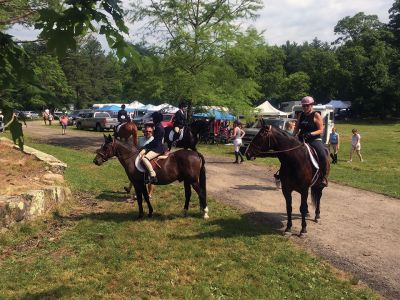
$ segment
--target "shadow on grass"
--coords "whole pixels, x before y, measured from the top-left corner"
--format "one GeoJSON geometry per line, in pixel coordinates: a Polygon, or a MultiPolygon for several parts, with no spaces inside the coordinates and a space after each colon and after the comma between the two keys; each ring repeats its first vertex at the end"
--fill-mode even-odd
{"type": "Polygon", "coordinates": [[[126,202],[127,199],[130,198],[130,194],[128,194],[125,192],[106,191],[104,191],[95,197],[97,198],[95,199],[102,200],[113,202],[126,202]]]}
{"type": "Polygon", "coordinates": [[[264,191],[271,190],[275,191],[277,190],[276,187],[270,186],[251,185],[250,185],[237,185],[232,189],[243,190],[255,190],[264,191]]]}
{"type": "Polygon", "coordinates": [[[41,299],[60,299],[71,294],[71,288],[63,285],[46,291],[43,291],[35,293],[28,293],[21,297],[20,299],[26,300],[41,299]]]}

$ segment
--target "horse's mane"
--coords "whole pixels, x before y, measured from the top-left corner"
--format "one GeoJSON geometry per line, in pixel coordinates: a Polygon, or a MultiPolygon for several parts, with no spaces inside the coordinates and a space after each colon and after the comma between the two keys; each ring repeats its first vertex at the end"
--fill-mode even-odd
{"type": "Polygon", "coordinates": [[[298,144],[302,143],[294,136],[290,134],[284,130],[280,129],[281,128],[272,127],[275,132],[283,136],[289,140],[289,141],[294,142],[297,144],[298,144]]]}
{"type": "Polygon", "coordinates": [[[123,143],[117,139],[115,139],[115,143],[116,143],[125,150],[129,152],[138,152],[138,148],[134,145],[130,146],[130,145],[128,146],[127,144],[123,143]]]}

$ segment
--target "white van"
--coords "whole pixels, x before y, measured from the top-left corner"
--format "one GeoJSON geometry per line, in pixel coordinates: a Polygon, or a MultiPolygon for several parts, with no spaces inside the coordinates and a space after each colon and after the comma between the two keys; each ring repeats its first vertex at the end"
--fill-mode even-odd
{"type": "MultiPolygon", "coordinates": [[[[324,127],[324,131],[322,137],[322,141],[326,144],[328,144],[329,140],[329,136],[334,126],[334,107],[331,105],[322,105],[318,104],[313,106],[314,111],[319,112],[323,120],[324,127]]],[[[298,119],[298,117],[299,113],[303,112],[302,106],[301,105],[297,105],[293,107],[293,111],[292,116],[293,118],[298,119]]]]}

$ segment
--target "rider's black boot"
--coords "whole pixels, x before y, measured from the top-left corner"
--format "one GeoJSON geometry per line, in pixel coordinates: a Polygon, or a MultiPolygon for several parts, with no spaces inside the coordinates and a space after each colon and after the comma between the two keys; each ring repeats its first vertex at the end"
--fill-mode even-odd
{"type": "Polygon", "coordinates": [[[334,164],[337,164],[337,154],[334,154],[334,164]]]}
{"type": "Polygon", "coordinates": [[[237,152],[239,157],[240,157],[240,163],[243,163],[244,161],[244,159],[241,153],[239,152],[241,151],[237,152]]]}
{"type": "Polygon", "coordinates": [[[239,162],[239,156],[237,152],[235,150],[235,160],[236,161],[232,162],[238,164],[239,162]]]}

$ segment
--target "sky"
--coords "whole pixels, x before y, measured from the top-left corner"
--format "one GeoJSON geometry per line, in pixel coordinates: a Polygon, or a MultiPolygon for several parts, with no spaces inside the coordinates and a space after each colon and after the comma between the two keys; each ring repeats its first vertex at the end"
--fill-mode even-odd
{"type": "MultiPolygon", "coordinates": [[[[242,25],[254,26],[260,31],[264,31],[264,35],[266,42],[270,45],[283,45],[287,40],[300,44],[306,41],[311,42],[315,37],[324,42],[331,42],[336,39],[333,31],[335,26],[339,20],[347,16],[353,16],[359,12],[363,12],[368,15],[373,14],[377,14],[381,22],[388,23],[388,12],[395,0],[264,0],[264,5],[263,9],[259,11],[259,17],[254,21],[247,21],[242,25]]],[[[21,40],[32,40],[36,38],[37,31],[29,30],[19,26],[15,26],[8,32],[12,35],[21,40]]],[[[104,39],[99,39],[103,46],[107,48],[106,43],[104,39]]],[[[123,0],[126,4],[130,0],[123,0]]]]}

